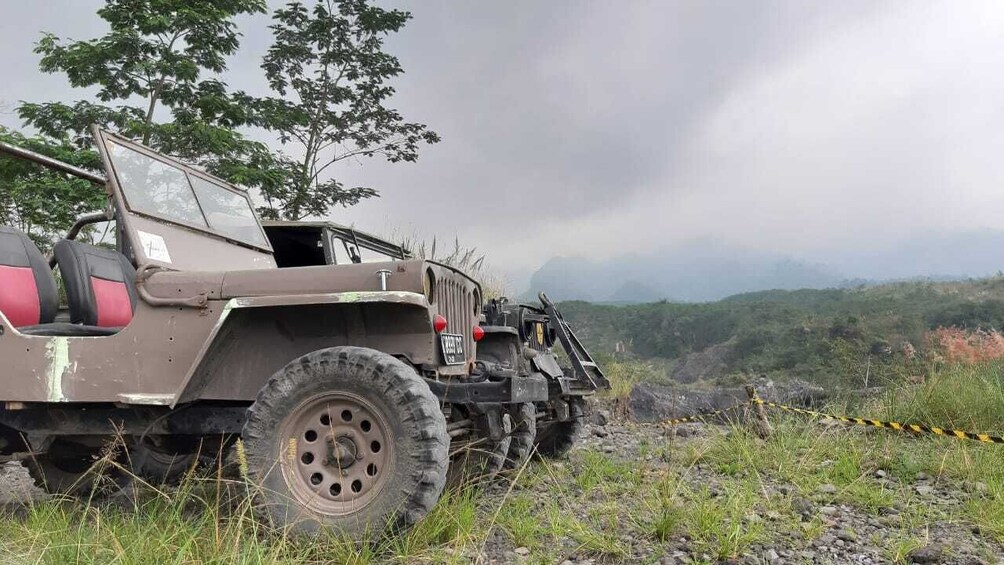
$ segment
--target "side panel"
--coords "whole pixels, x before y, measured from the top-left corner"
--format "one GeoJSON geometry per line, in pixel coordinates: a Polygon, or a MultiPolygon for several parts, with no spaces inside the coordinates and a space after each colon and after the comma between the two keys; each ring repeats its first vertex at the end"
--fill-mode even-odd
{"type": "Polygon", "coordinates": [[[0,358],[3,362],[0,384],[0,401],[47,402],[122,402],[156,404],[167,404],[181,387],[191,366],[222,312],[222,303],[213,303],[206,309],[166,307],[154,308],[140,301],[130,325],[115,335],[103,337],[54,337],[21,335],[0,312],[0,358]]]}
{"type": "Polygon", "coordinates": [[[371,348],[405,358],[414,365],[438,364],[438,350],[431,331],[427,307],[412,304],[375,302],[238,308],[232,310],[213,341],[180,398],[179,403],[198,399],[227,400],[253,400],[268,378],[295,358],[319,349],[342,345],[353,345],[371,348]]]}

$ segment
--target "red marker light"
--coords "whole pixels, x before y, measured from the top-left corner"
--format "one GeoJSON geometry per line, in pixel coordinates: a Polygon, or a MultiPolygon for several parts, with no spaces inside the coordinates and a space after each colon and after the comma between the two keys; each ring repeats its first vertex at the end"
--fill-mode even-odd
{"type": "Polygon", "coordinates": [[[448,322],[446,318],[439,314],[434,316],[433,323],[434,329],[436,333],[440,333],[444,331],[448,326],[448,322]]]}
{"type": "Polygon", "coordinates": [[[484,337],[485,333],[484,329],[478,325],[473,328],[473,337],[474,341],[478,342],[484,337]]]}

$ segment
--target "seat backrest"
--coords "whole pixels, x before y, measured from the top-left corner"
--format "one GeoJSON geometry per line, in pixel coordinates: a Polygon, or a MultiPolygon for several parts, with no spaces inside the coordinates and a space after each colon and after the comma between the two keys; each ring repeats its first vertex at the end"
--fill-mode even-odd
{"type": "Polygon", "coordinates": [[[20,327],[48,323],[54,320],[58,307],[58,293],[54,278],[47,262],[33,241],[17,228],[0,226],[0,309],[14,327],[20,327]]]}
{"type": "Polygon", "coordinates": [[[72,323],[103,327],[124,327],[131,321],[137,301],[137,293],[135,285],[136,271],[125,256],[113,250],[101,248],[71,240],[61,240],[54,247],[54,254],[64,282],[72,323]]]}

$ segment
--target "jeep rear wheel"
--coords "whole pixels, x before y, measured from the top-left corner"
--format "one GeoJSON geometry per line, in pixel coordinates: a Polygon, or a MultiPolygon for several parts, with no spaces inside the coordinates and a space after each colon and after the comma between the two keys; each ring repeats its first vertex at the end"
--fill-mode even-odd
{"type": "Polygon", "coordinates": [[[536,447],[538,455],[549,458],[560,458],[567,454],[572,448],[583,428],[587,406],[584,399],[580,398],[568,399],[571,419],[564,421],[554,421],[538,429],[536,440],[536,447]]]}
{"type": "Polygon", "coordinates": [[[312,352],[292,362],[269,379],[249,411],[243,434],[251,479],[260,485],[259,501],[276,525],[306,534],[328,526],[356,535],[389,527],[393,529],[410,525],[426,514],[437,501],[445,485],[449,441],[445,419],[435,396],[412,368],[385,353],[358,347],[339,347],[312,352]]]}
{"type": "Polygon", "coordinates": [[[537,442],[537,452],[540,456],[548,458],[559,458],[567,454],[573,446],[582,428],[581,421],[577,419],[572,421],[552,423],[538,433],[537,442]]]}
{"type": "Polygon", "coordinates": [[[176,485],[190,470],[203,471],[208,470],[225,462],[229,438],[221,437],[170,436],[166,437],[146,437],[134,443],[129,450],[129,457],[132,471],[143,480],[153,485],[165,484],[176,485]]]}
{"type": "Polygon", "coordinates": [[[60,494],[81,497],[109,493],[129,482],[127,475],[110,462],[100,460],[106,451],[102,448],[56,438],[51,443],[46,453],[40,454],[23,461],[36,486],[51,494],[60,494]]]}

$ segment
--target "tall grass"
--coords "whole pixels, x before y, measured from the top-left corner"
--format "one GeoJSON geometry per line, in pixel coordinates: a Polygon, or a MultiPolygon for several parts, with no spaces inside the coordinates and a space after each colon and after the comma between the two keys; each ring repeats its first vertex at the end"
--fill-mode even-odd
{"type": "Polygon", "coordinates": [[[469,247],[461,244],[459,237],[453,239],[452,245],[446,246],[441,245],[437,237],[433,237],[431,241],[422,240],[415,234],[397,237],[401,242],[401,246],[410,251],[417,257],[441,263],[463,271],[481,284],[483,293],[487,299],[500,297],[505,295],[508,285],[507,281],[493,270],[486,260],[486,256],[475,247],[469,247]]]}
{"type": "MultiPolygon", "coordinates": [[[[548,465],[519,470],[507,492],[486,497],[486,490],[469,487],[447,490],[431,513],[409,530],[392,535],[373,533],[355,541],[333,531],[309,537],[287,535],[269,527],[247,494],[255,489],[243,481],[189,476],[178,489],[139,488],[102,502],[61,498],[28,501],[0,510],[0,563],[119,563],[123,564],[174,563],[332,563],[362,565],[372,563],[458,563],[483,562],[494,555],[486,543],[497,538],[508,539],[508,547],[533,547],[536,562],[553,562],[561,554],[552,542],[566,538],[580,550],[593,555],[624,555],[618,541],[605,531],[610,523],[577,518],[564,512],[561,497],[569,493],[562,486],[573,483],[569,470],[548,465]],[[547,497],[527,497],[523,490],[547,484],[547,497]]],[[[603,486],[629,469],[597,454],[580,465],[595,475],[604,477],[603,486]]]]}
{"type": "MultiPolygon", "coordinates": [[[[11,507],[0,521],[0,562],[71,563],[150,563],[160,558],[169,558],[176,563],[266,563],[309,560],[316,555],[311,545],[295,543],[284,537],[266,532],[255,518],[253,507],[229,482],[190,480],[169,495],[137,493],[130,499],[120,495],[113,501],[100,503],[57,498],[49,500],[30,501],[21,507],[11,507]]],[[[325,540],[331,554],[354,559],[355,553],[345,544],[325,540]]]]}
{"type": "MultiPolygon", "coordinates": [[[[900,561],[909,549],[929,543],[925,533],[939,523],[963,521],[1004,542],[1004,446],[893,432],[821,427],[784,413],[770,412],[775,434],[765,441],[738,423],[726,432],[709,426],[703,436],[682,441],[668,437],[663,444],[648,435],[643,449],[613,454],[587,449],[575,450],[566,461],[529,463],[502,490],[448,490],[429,516],[405,533],[353,541],[333,532],[310,538],[293,537],[267,527],[247,494],[254,491],[245,481],[189,476],[178,489],[139,488],[105,502],[60,499],[32,500],[0,510],[0,563],[247,563],[467,563],[502,558],[497,552],[522,546],[530,552],[525,561],[547,563],[588,556],[604,562],[625,562],[634,558],[632,539],[655,545],[657,557],[683,536],[695,554],[722,560],[745,554],[757,545],[815,539],[827,529],[818,519],[805,520],[792,505],[794,497],[809,497],[818,504],[844,504],[879,517],[885,508],[898,507],[902,531],[889,537],[888,560],[900,561]],[[948,482],[970,491],[954,506],[937,506],[913,490],[915,476],[921,471],[936,477],[939,490],[948,482]],[[817,487],[825,483],[837,486],[836,492],[822,495],[817,487]],[[877,469],[885,470],[891,481],[876,480],[877,469]]],[[[999,421],[1004,402],[999,363],[942,367],[922,386],[901,389],[860,406],[860,415],[971,428],[975,431],[1004,432],[999,421]]]]}
{"type": "Polygon", "coordinates": [[[1004,381],[1001,376],[1002,361],[973,364],[954,364],[935,371],[919,386],[890,388],[873,407],[880,409],[884,418],[902,422],[921,423],[948,428],[964,429],[968,431],[1004,433],[1004,381]]]}
{"type": "Polygon", "coordinates": [[[361,565],[371,563],[451,562],[451,549],[475,546],[484,535],[479,516],[479,496],[471,489],[446,492],[431,514],[411,530],[395,536],[370,535],[354,540],[333,531],[309,537],[293,536],[268,527],[241,482],[215,478],[207,479],[188,478],[177,490],[155,492],[144,488],[100,502],[58,498],[28,501],[23,505],[11,505],[0,514],[0,563],[92,563],[96,564],[199,563],[340,563],[361,565]]]}

